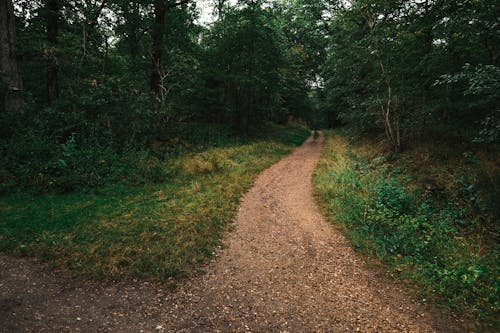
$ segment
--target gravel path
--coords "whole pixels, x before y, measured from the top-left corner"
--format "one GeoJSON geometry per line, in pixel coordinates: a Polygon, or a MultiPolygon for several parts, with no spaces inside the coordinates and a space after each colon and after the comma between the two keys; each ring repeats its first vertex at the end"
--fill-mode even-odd
{"type": "Polygon", "coordinates": [[[441,317],[414,301],[395,284],[366,266],[359,256],[355,254],[342,234],[327,224],[313,201],[311,175],[319,157],[323,139],[321,135],[317,140],[310,139],[290,155],[261,174],[253,187],[244,197],[238,212],[235,228],[226,238],[226,248],[219,252],[204,274],[183,283],[173,293],[161,284],[142,282],[99,283],[69,278],[64,272],[50,269],[34,260],[22,260],[0,256],[0,332],[29,331],[109,331],[132,332],[170,331],[181,332],[432,332],[446,332],[457,331],[448,319],[441,317]]]}

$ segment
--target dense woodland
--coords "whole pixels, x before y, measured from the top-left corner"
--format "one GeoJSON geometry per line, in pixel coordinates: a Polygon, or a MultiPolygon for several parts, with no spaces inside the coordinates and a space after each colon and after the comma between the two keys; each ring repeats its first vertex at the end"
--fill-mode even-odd
{"type": "Polygon", "coordinates": [[[2,2],[2,140],[36,135],[46,138],[46,144],[63,143],[73,139],[82,144],[114,146],[117,150],[129,145],[139,146],[154,138],[158,131],[179,122],[204,122],[228,124],[248,136],[265,121],[285,122],[291,116],[306,119],[312,126],[327,127],[346,124],[368,132],[384,132],[393,149],[398,150],[425,136],[435,135],[489,143],[498,141],[499,69],[498,3],[494,1],[330,1],[239,1],[235,6],[224,0],[210,2],[216,22],[206,25],[199,25],[200,10],[196,1],[63,1],[19,1],[2,2]]]}
{"type": "MultiPolygon", "coordinates": [[[[475,163],[475,152],[480,151],[496,166],[500,133],[500,3],[495,0],[237,0],[138,0],[1,0],[0,5],[0,130],[0,194],[28,193],[32,195],[86,191],[126,180],[134,186],[161,182],[176,175],[161,166],[205,145],[223,146],[232,140],[251,140],[264,137],[270,126],[301,120],[313,129],[342,128],[357,137],[375,141],[383,154],[389,154],[393,162],[401,155],[412,163],[419,158],[403,155],[425,142],[437,149],[452,148],[453,154],[465,157],[466,163],[475,163]],[[211,22],[202,22],[211,11],[211,22]]],[[[498,311],[500,287],[491,264],[498,259],[498,168],[474,183],[466,175],[460,186],[469,203],[457,199],[469,220],[480,221],[453,233],[481,236],[480,254],[497,251],[484,262],[464,264],[464,274],[472,270],[482,285],[470,295],[446,294],[447,286],[438,292],[453,300],[456,309],[464,308],[490,316],[498,311]],[[478,190],[483,185],[485,196],[478,190]]],[[[439,180],[431,179],[422,184],[430,194],[439,192],[441,202],[455,198],[441,193],[439,180]]],[[[458,272],[455,277],[446,276],[459,291],[472,285],[454,283],[465,276],[458,272]]],[[[421,164],[420,175],[425,175],[427,166],[421,164]]],[[[161,273],[171,276],[177,270],[161,273]]],[[[216,161],[207,168],[217,168],[216,161]]]]}

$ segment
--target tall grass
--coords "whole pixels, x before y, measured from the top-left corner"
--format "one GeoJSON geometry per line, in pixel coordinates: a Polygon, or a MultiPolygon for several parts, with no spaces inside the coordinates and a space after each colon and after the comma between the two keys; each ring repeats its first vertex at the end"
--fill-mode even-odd
{"type": "Polygon", "coordinates": [[[478,214],[473,214],[463,202],[455,200],[456,196],[447,193],[445,188],[428,193],[415,182],[422,174],[409,172],[403,160],[391,161],[391,154],[377,155],[373,144],[348,144],[346,137],[336,133],[329,133],[323,155],[314,176],[314,181],[317,200],[331,222],[340,227],[357,249],[366,254],[378,258],[387,265],[393,275],[401,279],[417,283],[423,297],[448,306],[465,316],[474,319],[488,330],[496,325],[500,306],[500,248],[494,240],[497,236],[494,232],[486,236],[487,228],[479,226],[478,214]]]}

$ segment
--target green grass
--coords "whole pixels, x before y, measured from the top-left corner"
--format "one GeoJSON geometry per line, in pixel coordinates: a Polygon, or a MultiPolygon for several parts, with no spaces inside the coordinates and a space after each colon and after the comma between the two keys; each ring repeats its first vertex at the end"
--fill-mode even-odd
{"type": "MultiPolygon", "coordinates": [[[[348,143],[348,136],[329,131],[323,153],[314,177],[316,199],[332,223],[340,228],[359,251],[385,264],[393,276],[418,286],[422,298],[431,299],[434,303],[449,307],[487,331],[497,324],[500,301],[500,251],[497,232],[491,229],[493,207],[489,207],[486,201],[479,205],[480,190],[472,199],[468,193],[458,194],[456,185],[450,179],[459,179],[464,172],[479,174],[477,165],[459,166],[463,164],[451,159],[429,159],[429,163],[423,163],[419,148],[396,156],[391,153],[379,154],[377,146],[370,142],[348,143]],[[445,173],[450,167],[449,182],[440,189],[427,194],[418,181],[422,175],[431,176],[445,173]]],[[[432,157],[439,150],[433,147],[429,152],[432,157]]],[[[466,188],[470,190],[470,184],[465,184],[466,188]]]]}
{"type": "Polygon", "coordinates": [[[141,159],[142,164],[152,162],[154,171],[161,178],[140,186],[135,186],[126,181],[83,192],[37,195],[23,193],[7,195],[0,198],[0,250],[11,255],[22,256],[37,256],[57,266],[67,268],[77,275],[100,278],[164,278],[181,276],[190,272],[210,257],[215,247],[220,244],[221,234],[233,217],[242,194],[250,188],[257,174],[277,161],[297,145],[303,142],[310,133],[304,128],[273,127],[254,140],[236,140],[221,147],[211,147],[205,143],[204,148],[191,147],[190,151],[173,158],[161,161],[152,157],[141,159]]]}

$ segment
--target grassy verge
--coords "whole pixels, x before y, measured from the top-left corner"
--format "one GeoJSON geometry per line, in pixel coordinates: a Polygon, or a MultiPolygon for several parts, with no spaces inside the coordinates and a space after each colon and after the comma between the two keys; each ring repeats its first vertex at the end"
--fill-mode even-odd
{"type": "Polygon", "coordinates": [[[126,181],[89,190],[63,194],[13,194],[0,197],[0,250],[13,255],[38,256],[56,265],[69,268],[78,275],[106,278],[151,277],[164,278],[186,273],[210,257],[214,248],[220,241],[221,232],[232,218],[241,196],[252,185],[256,175],[279,159],[306,138],[310,132],[303,128],[272,127],[255,140],[234,140],[220,147],[212,147],[204,141],[203,149],[197,146],[174,158],[161,160],[151,156],[141,158],[142,170],[147,170],[147,175],[156,174],[155,180],[139,186],[126,181]]]}
{"type": "Polygon", "coordinates": [[[498,244],[498,229],[495,213],[495,199],[489,195],[498,184],[490,178],[491,188],[482,191],[476,185],[496,172],[478,159],[470,164],[471,155],[482,156],[474,153],[454,155],[434,147],[421,146],[400,155],[382,152],[371,142],[348,143],[347,136],[331,131],[327,136],[324,152],[314,176],[314,181],[317,200],[330,221],[341,228],[357,249],[370,256],[379,259],[389,268],[393,275],[412,284],[417,284],[423,298],[448,306],[487,330],[498,324],[498,314],[500,303],[500,248],[498,244]]]}

